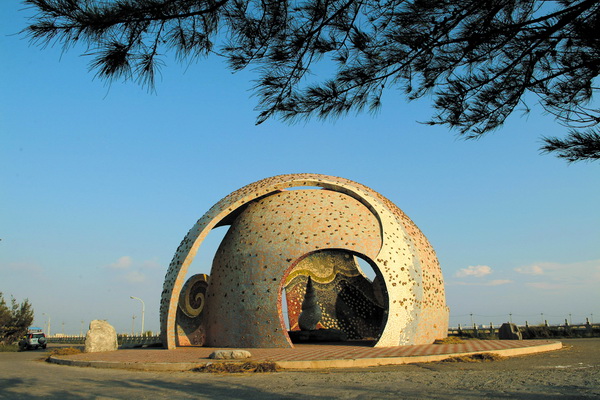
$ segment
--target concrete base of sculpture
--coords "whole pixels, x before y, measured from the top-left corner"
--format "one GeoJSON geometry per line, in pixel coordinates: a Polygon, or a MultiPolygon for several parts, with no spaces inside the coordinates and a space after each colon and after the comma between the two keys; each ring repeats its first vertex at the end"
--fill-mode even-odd
{"type": "Polygon", "coordinates": [[[117,334],[115,329],[107,322],[103,320],[93,320],[90,324],[89,329],[86,335],[85,344],[85,353],[114,351],[118,349],[117,334]]]}
{"type": "Polygon", "coordinates": [[[327,342],[341,342],[349,340],[346,333],[340,330],[334,329],[319,329],[315,330],[311,330],[289,331],[288,333],[292,342],[294,343],[327,342]]]}

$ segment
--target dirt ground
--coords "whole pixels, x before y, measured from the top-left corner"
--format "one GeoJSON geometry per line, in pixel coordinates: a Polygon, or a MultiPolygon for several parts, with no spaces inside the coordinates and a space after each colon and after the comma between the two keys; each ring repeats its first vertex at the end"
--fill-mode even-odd
{"type": "Polygon", "coordinates": [[[564,339],[562,350],[512,358],[488,363],[428,363],[360,369],[347,369],[308,371],[290,371],[261,374],[212,374],[188,372],[145,372],[61,366],[37,361],[43,356],[42,352],[0,353],[0,399],[35,399],[39,398],[82,399],[199,399],[227,398],[232,399],[293,399],[304,398],[327,399],[520,399],[600,399],[600,339],[564,339]]]}

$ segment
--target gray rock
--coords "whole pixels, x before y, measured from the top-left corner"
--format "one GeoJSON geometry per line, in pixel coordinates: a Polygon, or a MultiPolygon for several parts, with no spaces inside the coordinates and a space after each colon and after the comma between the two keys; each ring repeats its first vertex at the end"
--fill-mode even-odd
{"type": "Polygon", "coordinates": [[[210,354],[209,359],[220,359],[222,360],[227,359],[246,359],[251,357],[251,352],[244,350],[233,349],[231,350],[217,350],[210,354]]]}
{"type": "Polygon", "coordinates": [[[511,323],[503,323],[500,327],[498,331],[498,336],[500,340],[522,340],[522,335],[518,328],[515,324],[511,323]]]}
{"type": "Polygon", "coordinates": [[[93,320],[90,324],[89,329],[86,335],[85,344],[85,353],[115,351],[118,347],[117,336],[116,330],[107,322],[103,320],[93,320]]]}

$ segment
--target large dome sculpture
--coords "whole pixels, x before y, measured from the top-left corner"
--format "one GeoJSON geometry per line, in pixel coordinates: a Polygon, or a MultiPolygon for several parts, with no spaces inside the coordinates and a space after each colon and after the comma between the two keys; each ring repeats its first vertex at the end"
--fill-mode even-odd
{"type": "Polygon", "coordinates": [[[166,348],[195,345],[248,348],[269,347],[293,347],[283,314],[285,297],[290,330],[298,330],[302,304],[310,282],[310,296],[319,308],[317,328],[342,331],[351,339],[370,339],[378,346],[427,344],[447,335],[448,318],[442,274],[435,252],[424,235],[404,213],[385,197],[365,186],[346,179],[318,174],[290,174],[272,177],[248,185],[232,193],[213,206],[191,229],[181,243],[168,269],[163,287],[160,312],[162,341],[166,348]],[[212,229],[224,225],[231,225],[215,255],[210,275],[196,274],[185,281],[189,267],[203,241],[212,229]],[[376,273],[372,281],[364,273],[357,259],[365,260],[376,273]]]}

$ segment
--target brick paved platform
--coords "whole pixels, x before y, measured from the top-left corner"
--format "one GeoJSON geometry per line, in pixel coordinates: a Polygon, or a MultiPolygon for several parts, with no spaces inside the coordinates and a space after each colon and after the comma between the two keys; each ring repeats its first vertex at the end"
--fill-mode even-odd
{"type": "MultiPolygon", "coordinates": [[[[377,366],[438,361],[453,356],[485,352],[490,352],[506,356],[522,355],[554,350],[562,348],[562,342],[551,340],[504,341],[496,340],[468,340],[463,344],[424,345],[374,348],[349,342],[338,344],[297,344],[295,348],[259,349],[245,349],[252,353],[251,361],[275,361],[281,368],[292,369],[343,368],[377,366]]],[[[182,347],[174,350],[156,349],[130,349],[99,353],[85,353],[67,356],[52,356],[50,362],[76,366],[87,366],[105,368],[120,368],[146,370],[183,371],[198,367],[214,361],[207,358],[216,348],[198,347],[182,347]]]]}

